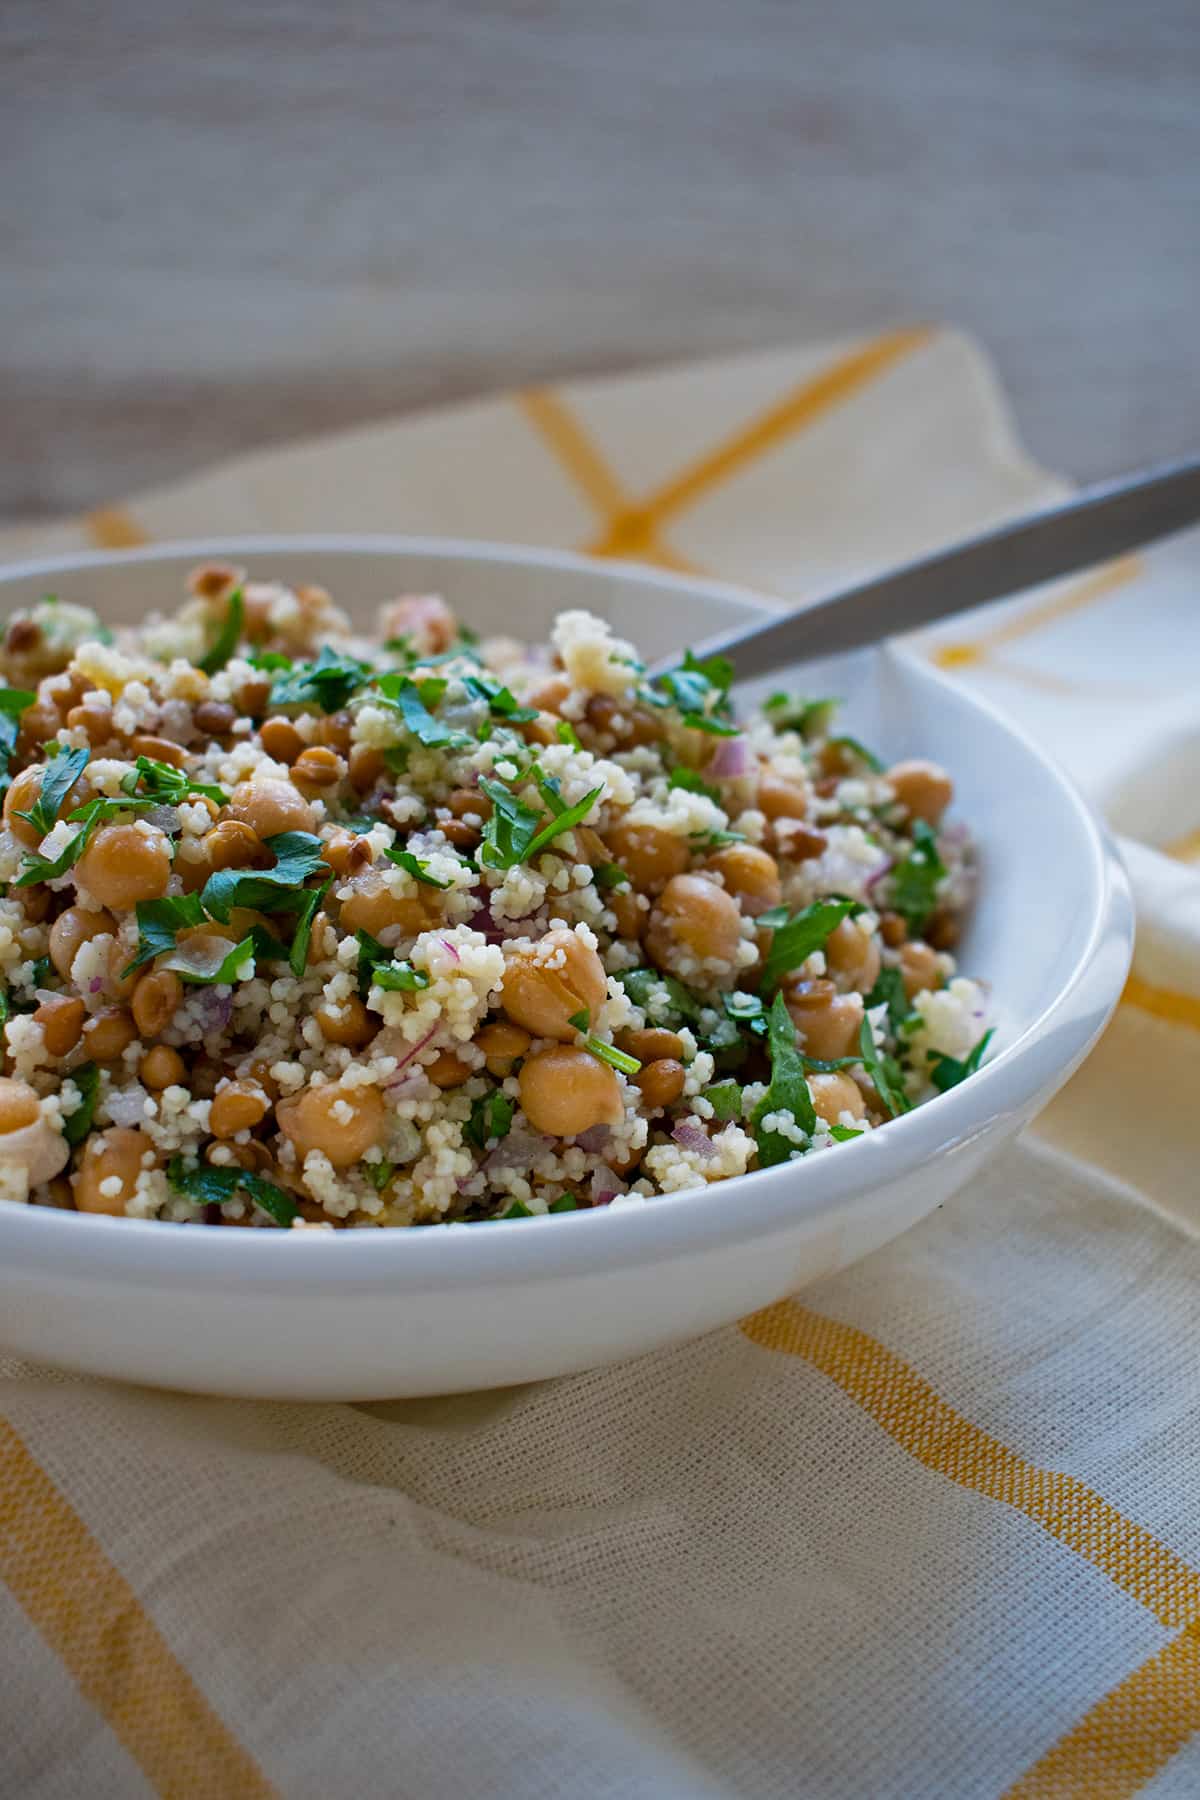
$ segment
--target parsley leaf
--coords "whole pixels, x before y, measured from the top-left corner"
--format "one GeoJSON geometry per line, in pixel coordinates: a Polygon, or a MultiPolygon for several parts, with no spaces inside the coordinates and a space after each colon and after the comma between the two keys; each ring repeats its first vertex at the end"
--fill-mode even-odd
{"type": "Polygon", "coordinates": [[[942,1052],[932,1051],[927,1053],[930,1064],[930,1078],[937,1091],[944,1093],[956,1086],[978,1071],[989,1043],[994,1035],[994,1029],[988,1029],[973,1047],[965,1059],[955,1059],[942,1052]]]}
{"type": "Polygon", "coordinates": [[[55,859],[46,859],[36,852],[26,852],[19,875],[11,885],[20,888],[59,878],[71,868],[80,856],[95,825],[106,813],[107,801],[95,800],[71,815],[72,821],[79,820],[82,827],[66,843],[55,859]]]}
{"type": "Polygon", "coordinates": [[[383,1157],[380,1161],[363,1163],[364,1171],[368,1179],[378,1192],[382,1193],[395,1173],[396,1164],[383,1157]]]}
{"type": "Polygon", "coordinates": [[[507,788],[498,782],[481,777],[480,789],[492,803],[492,814],[485,824],[478,858],[483,866],[495,869],[510,869],[524,861],[541,822],[540,815],[528,808],[507,788]]]}
{"type": "Polygon", "coordinates": [[[73,1148],[83,1141],[91,1127],[97,1101],[99,1086],[99,1069],[95,1063],[89,1061],[84,1063],[70,1073],[70,1078],[80,1093],[82,1103],[63,1121],[63,1136],[67,1144],[73,1148]]]}
{"type": "Polygon", "coordinates": [[[498,1215],[498,1219],[502,1221],[526,1218],[534,1216],[531,1209],[518,1199],[513,1201],[509,1208],[503,1213],[498,1215]]]}
{"type": "Polygon", "coordinates": [[[700,774],[693,770],[685,767],[675,767],[669,773],[669,788],[680,789],[702,795],[720,805],[720,794],[716,788],[704,780],[700,774]]]}
{"type": "Polygon", "coordinates": [[[744,1025],[758,1035],[765,1035],[767,1027],[765,1004],[761,997],[738,991],[723,995],[723,1004],[727,1017],[738,1025],[744,1025]]]}
{"type": "Polygon", "coordinates": [[[901,972],[898,968],[883,968],[863,1003],[868,1011],[882,1004],[887,1004],[889,1025],[893,1034],[898,1033],[911,1013],[911,1006],[906,993],[901,972]]]}
{"type": "Polygon", "coordinates": [[[765,701],[762,709],[769,722],[778,733],[792,728],[806,737],[820,736],[829,726],[840,702],[831,698],[811,699],[790,696],[784,692],[776,692],[765,701]]]}
{"type": "Polygon", "coordinates": [[[548,1213],[563,1213],[578,1210],[578,1203],[573,1195],[565,1193],[549,1205],[548,1213]]]}
{"type": "Polygon", "coordinates": [[[771,1062],[771,1083],[752,1115],[751,1126],[757,1142],[759,1168],[766,1168],[788,1161],[799,1146],[777,1131],[764,1128],[763,1121],[774,1113],[789,1112],[800,1131],[811,1137],[816,1125],[816,1114],[805,1077],[802,1059],[796,1045],[796,1030],[781,994],[777,994],[768,1017],[768,1046],[771,1062]]]}
{"type": "Polygon", "coordinates": [[[314,920],[322,902],[334,878],[330,876],[323,884],[310,890],[305,890],[300,906],[296,910],[296,928],[288,958],[290,970],[297,978],[301,978],[305,971],[314,920]]]}
{"type": "Polygon", "coordinates": [[[139,944],[137,956],[122,971],[122,980],[159,955],[175,949],[178,931],[204,923],[204,913],[199,896],[193,893],[186,895],[136,903],[139,944]]]}
{"type": "Polygon", "coordinates": [[[742,1088],[736,1081],[729,1079],[704,1089],[702,1097],[712,1105],[714,1117],[721,1122],[727,1122],[740,1116],[743,1102],[742,1088]]]}
{"type": "Polygon", "coordinates": [[[862,1063],[889,1115],[894,1118],[911,1109],[911,1103],[903,1089],[903,1073],[895,1059],[878,1051],[875,1045],[869,1019],[864,1017],[860,1030],[860,1043],[862,1063]]]}
{"type": "Polygon", "coordinates": [[[134,768],[122,778],[121,787],[124,794],[133,797],[136,804],[157,804],[178,805],[192,793],[205,796],[219,806],[227,805],[229,796],[218,786],[193,782],[185,771],[140,754],[134,768]]]}
{"type": "Polygon", "coordinates": [[[272,685],[269,701],[271,708],[317,704],[327,715],[339,711],[354,693],[371,678],[370,667],[355,658],[340,654],[324,645],[315,660],[297,665],[279,675],[272,685]]]}
{"type": "Polygon", "coordinates": [[[559,719],[556,724],[555,730],[558,741],[579,752],[583,749],[582,743],[574,726],[567,720],[559,719]]]}
{"type": "Polygon", "coordinates": [[[429,873],[429,863],[409,851],[392,847],[385,850],[384,854],[393,863],[410,874],[419,882],[440,890],[449,889],[453,884],[448,880],[442,880],[429,873]]]}
{"type": "Polygon", "coordinates": [[[758,923],[774,927],[774,934],[760,978],[760,989],[765,993],[773,992],[785,974],[799,966],[815,951],[822,949],[834,929],[846,918],[864,910],[860,903],[846,899],[816,901],[793,917],[780,917],[787,912],[785,908],[775,908],[759,916],[758,923]]]}
{"type": "Polygon", "coordinates": [[[276,858],[276,864],[268,870],[222,869],[210,876],[201,893],[201,902],[207,914],[223,923],[227,922],[234,906],[260,911],[301,910],[306,901],[298,894],[304,881],[319,870],[325,870],[322,841],[312,833],[289,831],[264,839],[267,848],[276,858]]]}
{"type": "Polygon", "coordinates": [[[177,973],[183,981],[196,985],[232,985],[244,979],[252,979],[259,961],[282,960],[288,956],[284,946],[260,926],[254,926],[246,937],[229,949],[220,959],[216,961],[216,948],[222,940],[214,939],[212,957],[208,967],[202,967],[192,945],[177,946],[162,965],[177,973]]]}
{"type": "Polygon", "coordinates": [[[620,972],[617,977],[630,999],[656,1023],[687,1021],[699,1021],[701,1002],[675,977],[651,968],[639,968],[620,972]]]}
{"type": "Polygon", "coordinates": [[[9,762],[19,734],[21,716],[27,707],[34,703],[36,695],[27,691],[0,686],[0,792],[9,785],[9,762]]]}
{"type": "Polygon", "coordinates": [[[464,685],[473,696],[486,701],[492,713],[513,723],[529,722],[539,716],[536,708],[522,706],[507,687],[491,678],[480,673],[464,676],[464,685]]]}
{"type": "Polygon", "coordinates": [[[613,890],[631,886],[629,875],[615,863],[605,862],[596,865],[593,869],[593,880],[595,885],[602,890],[613,890]]]}
{"type": "Polygon", "coordinates": [[[428,972],[416,969],[408,961],[389,961],[375,964],[371,971],[372,983],[384,991],[416,991],[425,989],[431,984],[428,972]]]}
{"type": "Polygon", "coordinates": [[[407,731],[428,747],[444,747],[452,744],[462,736],[434,717],[428,707],[437,703],[445,689],[446,682],[427,681],[418,686],[410,677],[393,675],[383,676],[378,683],[380,699],[400,712],[407,731]]]}
{"type": "Polygon", "coordinates": [[[530,858],[540,853],[548,844],[580,823],[603,793],[603,785],[593,789],[574,805],[558,811],[550,821],[538,831],[529,846],[527,854],[530,858]]]}
{"type": "Polygon", "coordinates": [[[473,1101],[469,1117],[463,1128],[463,1137],[480,1151],[485,1151],[490,1140],[502,1140],[510,1129],[515,1110],[514,1102],[497,1087],[473,1101]]]}
{"type": "Polygon", "coordinates": [[[851,1128],[839,1124],[835,1124],[829,1127],[831,1136],[838,1142],[847,1142],[864,1135],[864,1131],[860,1128],[851,1128]]]}
{"type": "Polygon", "coordinates": [[[168,1166],[168,1180],[175,1190],[198,1205],[221,1204],[231,1199],[240,1190],[281,1226],[289,1227],[299,1215],[297,1206],[284,1190],[260,1177],[238,1167],[220,1167],[205,1165],[188,1165],[182,1156],[174,1156],[168,1166]]]}
{"type": "Polygon", "coordinates": [[[890,882],[892,908],[903,917],[912,935],[919,934],[935,908],[938,885],[947,872],[939,854],[935,832],[925,821],[918,819],[913,824],[913,844],[906,858],[893,869],[890,882]]]}
{"type": "Polygon", "coordinates": [[[883,772],[885,765],[878,756],[859,740],[847,734],[844,734],[828,739],[829,747],[848,752],[852,756],[865,764],[872,772],[879,773],[883,772]]]}
{"type": "Polygon", "coordinates": [[[90,748],[68,750],[55,757],[47,766],[43,774],[38,799],[28,811],[19,811],[17,816],[26,821],[38,831],[40,838],[45,837],[53,827],[67,796],[90,760],[90,748]]]}
{"type": "Polygon", "coordinates": [[[217,637],[207,653],[199,659],[198,667],[209,675],[215,674],[227,664],[236,649],[241,636],[245,612],[242,588],[236,587],[230,595],[226,615],[217,637]]]}
{"type": "Polygon", "coordinates": [[[656,677],[649,697],[658,704],[672,704],[680,711],[684,725],[714,735],[730,736],[737,734],[738,727],[726,721],[730,713],[729,688],[735,671],[728,659],[717,655],[701,662],[688,650],[681,667],[656,677]]]}

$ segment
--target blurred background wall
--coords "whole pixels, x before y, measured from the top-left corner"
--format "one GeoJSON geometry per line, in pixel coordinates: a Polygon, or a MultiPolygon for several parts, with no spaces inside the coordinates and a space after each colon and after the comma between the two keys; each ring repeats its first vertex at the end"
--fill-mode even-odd
{"type": "Polygon", "coordinates": [[[936,318],[966,325],[996,356],[1030,444],[1044,460],[1084,477],[1195,445],[1200,433],[1200,0],[622,0],[554,5],[532,0],[205,0],[2,0],[0,33],[0,516],[26,516],[95,504],[247,446],[533,378],[936,318]]]}

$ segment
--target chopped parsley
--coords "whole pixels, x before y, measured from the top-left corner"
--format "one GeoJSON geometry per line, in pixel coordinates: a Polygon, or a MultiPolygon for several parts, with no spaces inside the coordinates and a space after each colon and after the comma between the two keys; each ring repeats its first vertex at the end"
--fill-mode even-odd
{"type": "Polygon", "coordinates": [[[827,740],[829,747],[846,752],[866,765],[873,772],[882,773],[886,765],[872,751],[859,740],[847,734],[843,734],[827,740]]]}
{"type": "Polygon", "coordinates": [[[829,728],[840,701],[830,698],[812,699],[791,696],[784,692],[776,692],[763,703],[763,712],[776,732],[793,729],[807,737],[818,737],[829,728]]]}
{"type": "Polygon", "coordinates": [[[626,872],[615,863],[605,862],[596,865],[593,870],[593,880],[596,886],[603,890],[612,890],[631,886],[630,879],[626,872]]]}
{"type": "Polygon", "coordinates": [[[702,661],[688,650],[680,667],[656,677],[648,696],[657,705],[674,705],[681,714],[684,725],[713,735],[736,736],[739,728],[730,721],[729,689],[734,676],[733,664],[726,657],[714,656],[702,661]]]}
{"type": "Polygon", "coordinates": [[[603,793],[603,786],[597,786],[571,807],[564,806],[554,785],[544,777],[538,777],[538,789],[551,814],[550,820],[543,822],[543,816],[525,805],[507,788],[495,781],[481,777],[480,788],[492,804],[492,814],[485,824],[479,860],[486,868],[509,869],[538,855],[556,838],[580,823],[603,793]]]}
{"type": "Polygon", "coordinates": [[[864,1131],[860,1128],[853,1128],[835,1124],[829,1127],[831,1136],[838,1142],[847,1142],[864,1135],[864,1131]]]}
{"type": "Polygon", "coordinates": [[[80,822],[80,828],[67,842],[55,858],[48,860],[35,851],[26,853],[19,876],[11,884],[19,888],[60,878],[74,865],[83,851],[94,827],[102,817],[109,816],[106,810],[109,803],[102,800],[95,800],[68,816],[71,822],[80,822]]]}
{"type": "Polygon", "coordinates": [[[312,833],[293,831],[274,835],[264,840],[266,847],[276,858],[275,866],[266,870],[238,869],[217,870],[206,883],[200,897],[205,912],[221,922],[227,922],[234,906],[263,911],[300,910],[304,902],[298,891],[309,876],[325,868],[322,841],[312,833]]]}
{"type": "Polygon", "coordinates": [[[464,676],[464,685],[473,697],[486,701],[492,714],[514,724],[531,721],[539,716],[536,708],[522,706],[507,687],[491,678],[480,673],[464,676]]]}
{"type": "Polygon", "coordinates": [[[331,876],[317,888],[305,890],[300,904],[296,909],[296,927],[288,957],[290,971],[298,978],[302,977],[305,971],[313,926],[317,912],[335,877],[331,876]]]}
{"type": "Polygon", "coordinates": [[[911,1014],[911,1007],[905,989],[901,971],[897,968],[883,968],[863,1003],[868,1011],[882,1004],[887,1005],[889,1026],[893,1034],[898,1034],[911,1014]]]}
{"type": "Polygon", "coordinates": [[[875,1045],[869,1019],[864,1017],[860,1030],[861,1061],[889,1115],[894,1118],[912,1108],[903,1086],[903,1073],[896,1059],[879,1051],[875,1045]]]}
{"type": "Polygon", "coordinates": [[[766,1168],[788,1161],[799,1146],[782,1133],[764,1127],[763,1121],[772,1114],[789,1113],[799,1130],[811,1138],[816,1126],[816,1114],[805,1077],[802,1058],[796,1046],[796,1030],[781,993],[777,994],[768,1017],[767,1041],[771,1064],[771,1084],[752,1115],[751,1126],[757,1142],[759,1168],[766,1168]]]}
{"type": "Polygon", "coordinates": [[[463,1128],[463,1137],[482,1152],[491,1141],[504,1139],[510,1129],[515,1111],[514,1102],[497,1087],[473,1101],[468,1119],[463,1128]]]}
{"type": "Polygon", "coordinates": [[[368,1179],[378,1192],[382,1193],[394,1175],[396,1165],[384,1157],[376,1162],[366,1162],[363,1166],[368,1179]]]}
{"type": "Polygon", "coordinates": [[[760,996],[737,991],[723,995],[723,1006],[729,1020],[745,1026],[758,1035],[765,1035],[767,1027],[767,1014],[764,1002],[760,996]]]}
{"type": "Polygon", "coordinates": [[[741,1086],[735,1080],[729,1079],[713,1085],[703,1091],[702,1097],[712,1106],[714,1118],[723,1123],[739,1117],[742,1111],[743,1095],[741,1086]]]}
{"type": "Polygon", "coordinates": [[[943,1093],[956,1086],[978,1071],[987,1048],[994,1034],[994,1029],[988,1029],[973,1047],[965,1059],[959,1060],[938,1051],[929,1051],[927,1055],[930,1066],[930,1078],[935,1088],[943,1093]]]}
{"type": "Polygon", "coordinates": [[[67,750],[53,758],[44,771],[38,798],[28,811],[18,811],[17,816],[31,825],[42,839],[52,830],[64,802],[90,760],[90,748],[67,750]]]}
{"type": "Polygon", "coordinates": [[[409,961],[389,961],[381,963],[376,963],[371,970],[372,983],[384,991],[416,991],[426,989],[430,984],[430,975],[426,972],[415,968],[409,961]]]}
{"type": "Polygon", "coordinates": [[[500,1221],[512,1220],[534,1216],[533,1211],[517,1198],[504,1213],[497,1215],[500,1221]]]}
{"type": "Polygon", "coordinates": [[[701,1002],[675,977],[652,968],[638,968],[618,973],[617,978],[634,1004],[641,1008],[654,1023],[662,1023],[669,1019],[675,1022],[700,1020],[701,1002]]]}
{"type": "Polygon", "coordinates": [[[368,682],[372,672],[367,664],[323,646],[315,660],[290,667],[280,673],[272,685],[269,701],[271,708],[315,704],[328,714],[335,713],[345,706],[350,697],[368,682]]]}
{"type": "Polygon", "coordinates": [[[138,902],[135,908],[139,935],[138,954],[122,971],[122,980],[159,955],[175,950],[178,931],[204,924],[205,916],[199,895],[192,893],[185,895],[138,902]]]}
{"type": "Polygon", "coordinates": [[[590,1013],[586,1010],[581,1010],[569,1017],[568,1022],[577,1032],[587,1033],[590,1027],[590,1013]]]}
{"type": "MultiPolygon", "coordinates": [[[[134,768],[121,779],[122,792],[132,798],[134,804],[153,804],[178,805],[191,794],[199,794],[211,800],[218,806],[227,805],[229,796],[218,786],[194,782],[186,772],[171,765],[139,754],[134,768]]],[[[116,801],[109,803],[115,806],[122,804],[116,801]]]]}
{"type": "Polygon", "coordinates": [[[21,716],[26,709],[35,702],[36,695],[28,691],[0,686],[0,792],[10,784],[9,763],[19,733],[21,716]]]}
{"type": "Polygon", "coordinates": [[[639,1060],[590,1034],[585,1039],[582,1047],[595,1057],[628,1076],[636,1075],[643,1066],[639,1060]]]}
{"type": "Polygon", "coordinates": [[[299,1215],[298,1207],[284,1190],[260,1177],[238,1167],[220,1167],[186,1163],[182,1156],[174,1156],[168,1164],[168,1180],[175,1190],[198,1205],[220,1205],[232,1199],[240,1190],[281,1226],[289,1227],[299,1215]]]}
{"type": "Polygon", "coordinates": [[[578,1210],[578,1203],[573,1195],[564,1193],[549,1205],[548,1213],[564,1213],[578,1210]]]}
{"type": "Polygon", "coordinates": [[[912,846],[907,856],[893,868],[890,882],[892,907],[905,921],[911,933],[918,936],[935,909],[938,887],[947,872],[939,854],[936,834],[926,821],[914,820],[912,846]]]}
{"type": "Polygon", "coordinates": [[[464,741],[463,736],[435,717],[430,709],[440,701],[448,684],[444,679],[433,678],[418,685],[407,675],[388,674],[382,677],[378,684],[380,698],[399,712],[406,730],[426,747],[445,747],[464,741]]]}
{"type": "Polygon", "coordinates": [[[383,852],[390,861],[411,875],[419,882],[440,890],[446,890],[454,884],[448,880],[442,880],[430,873],[428,862],[406,850],[389,847],[383,852]]]}
{"type": "Polygon", "coordinates": [[[237,648],[242,632],[245,611],[243,591],[239,585],[230,594],[226,615],[216,638],[207,653],[199,659],[198,667],[210,676],[224,668],[237,648]]]}
{"type": "Polygon", "coordinates": [[[698,772],[678,765],[669,772],[669,786],[673,789],[680,789],[707,797],[715,803],[720,804],[720,794],[716,788],[704,780],[698,772]]]}
{"type": "Polygon", "coordinates": [[[774,934],[762,971],[759,989],[768,994],[777,987],[785,974],[798,967],[814,952],[822,949],[833,931],[843,920],[864,910],[860,903],[847,899],[816,901],[794,916],[789,916],[786,907],[774,908],[760,915],[757,924],[774,928],[774,934]]]}
{"type": "Polygon", "coordinates": [[[73,1148],[77,1146],[84,1140],[91,1128],[99,1091],[99,1069],[95,1063],[88,1061],[72,1071],[69,1078],[80,1093],[81,1099],[78,1108],[63,1120],[63,1136],[67,1144],[73,1148]]]}
{"type": "Polygon", "coordinates": [[[579,751],[583,749],[582,743],[574,726],[567,720],[561,719],[556,722],[555,730],[558,741],[574,750],[579,751]]]}

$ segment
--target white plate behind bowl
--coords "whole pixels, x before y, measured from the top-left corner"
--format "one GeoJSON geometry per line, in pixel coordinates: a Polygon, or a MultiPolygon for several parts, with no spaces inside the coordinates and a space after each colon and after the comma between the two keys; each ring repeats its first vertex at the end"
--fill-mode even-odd
{"type": "MultiPolygon", "coordinates": [[[[995,1058],[978,1077],[881,1131],[804,1162],[634,1207],[505,1223],[392,1232],[244,1233],[0,1206],[0,1341],[10,1350],[72,1368],[199,1391],[297,1398],[375,1398],[505,1384],[613,1361],[721,1324],[869,1253],[938,1205],[1049,1099],[1092,1044],[1117,999],[1129,961],[1133,925],[1126,882],[1110,845],[1073,787],[1014,728],[915,659],[893,650],[835,658],[767,683],[845,697],[845,727],[892,758],[923,753],[944,762],[956,777],[958,815],[971,823],[981,846],[981,896],[959,958],[964,969],[991,982],[1001,1029],[995,1058]]],[[[404,591],[440,591],[474,628],[543,640],[557,611],[581,606],[602,614],[652,658],[697,643],[763,604],[733,590],[545,552],[413,540],[293,538],[213,542],[32,564],[0,571],[0,615],[47,591],[92,605],[110,622],[133,622],[178,603],[185,573],[200,559],[230,557],[259,577],[322,583],[363,624],[378,603],[404,591]]]]}

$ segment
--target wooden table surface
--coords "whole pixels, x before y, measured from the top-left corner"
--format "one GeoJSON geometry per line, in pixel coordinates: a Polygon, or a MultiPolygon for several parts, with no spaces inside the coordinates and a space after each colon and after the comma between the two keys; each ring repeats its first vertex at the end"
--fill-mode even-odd
{"type": "Polygon", "coordinates": [[[1034,452],[1081,477],[1194,447],[1200,439],[1200,5],[1197,0],[840,0],[836,7],[803,0],[495,0],[354,0],[354,4],[161,0],[10,0],[0,12],[0,515],[25,516],[96,504],[244,447],[532,378],[861,330],[927,317],[972,329],[995,355],[1034,452]]]}

